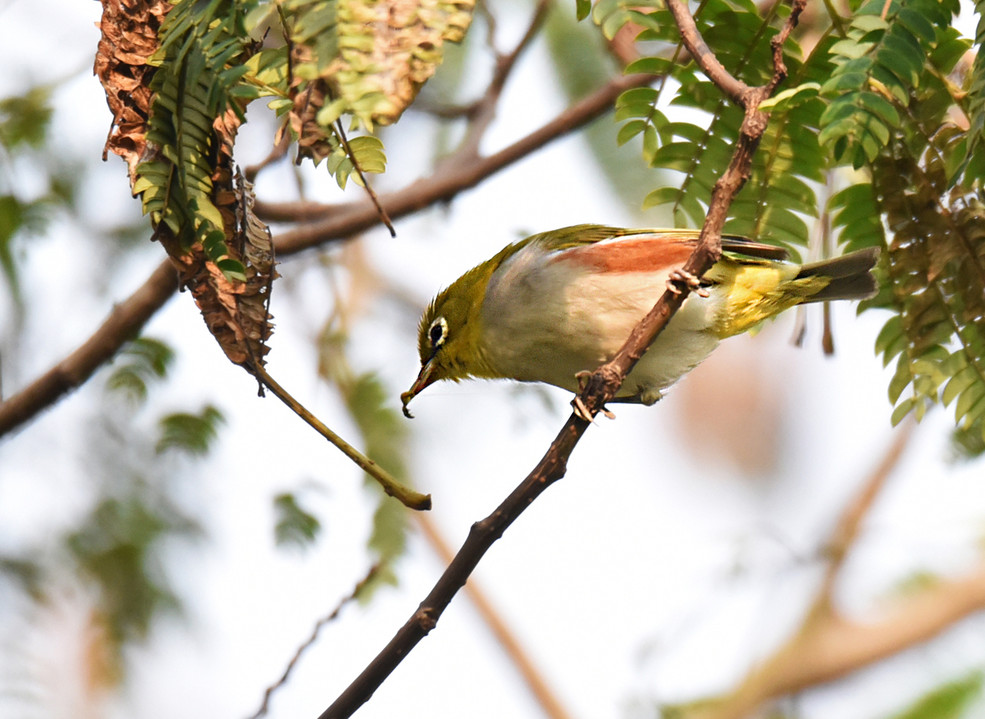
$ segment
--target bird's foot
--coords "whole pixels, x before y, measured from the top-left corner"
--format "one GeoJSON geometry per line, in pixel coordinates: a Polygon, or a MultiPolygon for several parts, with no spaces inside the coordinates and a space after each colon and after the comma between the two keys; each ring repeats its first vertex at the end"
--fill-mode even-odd
{"type": "Polygon", "coordinates": [[[594,418],[584,403],[579,395],[576,395],[572,401],[573,413],[579,418],[589,423],[594,423],[594,418]]]}
{"type": "MultiPolygon", "coordinates": [[[[585,391],[585,387],[588,383],[588,378],[596,373],[585,370],[575,373],[575,379],[578,380],[578,392],[573,400],[571,400],[571,405],[574,409],[575,416],[579,417],[587,422],[594,422],[595,419],[581,398],[581,393],[585,391]]],[[[603,406],[599,411],[609,419],[614,419],[617,417],[608,408],[603,406]]]]}
{"type": "Polygon", "coordinates": [[[699,296],[705,298],[709,297],[709,291],[701,285],[701,280],[693,274],[681,268],[678,269],[672,270],[667,281],[667,289],[675,295],[681,295],[681,290],[677,285],[679,283],[684,285],[699,296]]]}
{"type": "MultiPolygon", "coordinates": [[[[578,385],[578,392],[572,402],[573,410],[576,416],[588,422],[594,422],[594,418],[580,397],[581,392],[584,391],[587,381],[594,373],[590,371],[580,371],[575,374],[578,385]]],[[[609,419],[613,420],[617,417],[607,407],[603,406],[599,411],[609,419]]]]}

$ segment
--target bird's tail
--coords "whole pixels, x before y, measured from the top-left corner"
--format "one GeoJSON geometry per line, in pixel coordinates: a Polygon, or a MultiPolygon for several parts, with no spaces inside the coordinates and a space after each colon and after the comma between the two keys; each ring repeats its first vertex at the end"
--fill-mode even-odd
{"type": "Polygon", "coordinates": [[[877,290],[876,282],[870,271],[879,257],[879,248],[871,247],[831,259],[803,265],[796,279],[818,276],[829,278],[830,282],[821,290],[803,301],[812,302],[847,299],[852,300],[866,299],[876,294],[877,290]]]}

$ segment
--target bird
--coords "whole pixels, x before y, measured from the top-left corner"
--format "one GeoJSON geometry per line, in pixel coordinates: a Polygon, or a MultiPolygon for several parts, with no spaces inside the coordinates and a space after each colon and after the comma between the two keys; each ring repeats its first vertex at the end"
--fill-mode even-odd
{"type": "Polygon", "coordinates": [[[687,277],[680,271],[698,243],[699,231],[684,229],[636,229],[583,224],[535,234],[510,245],[461,276],[432,300],[419,323],[418,342],[421,370],[409,390],[401,395],[404,415],[412,417],[407,404],[434,381],[476,378],[500,378],[549,384],[578,393],[585,376],[612,358],[666,288],[673,289],[675,280],[686,280],[694,290],[627,376],[612,401],[651,405],[661,398],[668,387],[707,357],[723,339],[745,332],[789,308],[806,303],[834,300],[861,300],[875,295],[878,286],[871,272],[880,252],[874,247],[807,264],[791,263],[784,248],[734,235],[722,236],[722,257],[700,278],[687,277]]]}

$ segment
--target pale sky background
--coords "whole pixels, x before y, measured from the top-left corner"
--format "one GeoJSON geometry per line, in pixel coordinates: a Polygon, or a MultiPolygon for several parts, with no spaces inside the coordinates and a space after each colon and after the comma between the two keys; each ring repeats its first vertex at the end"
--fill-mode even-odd
{"type": "MultiPolygon", "coordinates": [[[[818,577],[817,545],[891,440],[888,377],[871,347],[885,317],[842,304],[834,309],[838,356],[824,359],[818,348],[819,312],[812,312],[807,348],[789,346],[792,315],[753,337],[733,339],[654,408],[617,407],[617,421],[599,421],[576,449],[566,478],[546,492],[487,554],[475,576],[508,620],[574,717],[600,719],[633,716],[635,702],[684,700],[724,689],[795,622],[818,577]],[[719,411],[715,401],[699,406],[701,389],[723,375],[744,379],[759,374],[758,394],[780,405],[777,468],[759,477],[743,476],[713,437],[704,450],[688,439],[719,411]]],[[[156,406],[191,410],[213,401],[227,415],[219,449],[204,462],[178,466],[177,478],[208,529],[207,541],[173,548],[169,569],[188,608],[187,621],[163,621],[147,646],[133,651],[127,691],[108,701],[107,714],[75,704],[71,678],[80,660],[72,649],[81,619],[65,603],[53,611],[28,651],[49,682],[42,710],[15,703],[21,717],[237,718],[249,716],[318,618],[332,609],[366,571],[367,497],[357,470],[273,399],[257,400],[254,381],[224,359],[186,294],[155,316],[145,333],[171,342],[180,359],[156,406]],[[318,546],[304,554],[273,548],[271,496],[309,480],[325,488],[312,499],[326,529],[318,546]]],[[[358,248],[417,305],[402,314],[393,303],[373,302],[352,329],[357,366],[379,372],[396,406],[418,369],[415,342],[417,314],[434,292],[520,235],[573,223],[650,224],[657,217],[630,213],[610,193],[581,140],[568,137],[442,207],[397,222],[397,240],[380,231],[366,233],[358,248]]],[[[454,546],[533,468],[566,417],[568,395],[548,388],[555,410],[504,381],[432,386],[414,402],[412,469],[418,487],[433,494],[433,517],[454,546]]],[[[984,464],[945,463],[951,413],[937,410],[919,427],[846,568],[837,598],[854,614],[874,613],[898,583],[922,569],[956,575],[976,561],[985,518],[984,464]]],[[[426,638],[356,717],[542,717],[466,599],[459,596],[426,638]]],[[[164,254],[149,242],[106,278],[104,256],[62,223],[30,245],[24,269],[30,305],[24,338],[29,364],[4,360],[3,390],[12,394],[88,337],[112,306],[139,285],[164,254]]],[[[70,78],[56,94],[55,136],[69,155],[99,156],[110,119],[101,88],[90,72],[100,4],[66,0],[0,1],[0,98],[37,81],[70,78]]],[[[0,550],[43,534],[81,511],[87,498],[85,430],[106,373],[0,446],[0,550]]],[[[315,718],[382,647],[427,593],[443,567],[416,535],[399,567],[400,587],[380,592],[368,607],[350,606],[303,658],[289,684],[275,695],[270,716],[315,718]]],[[[982,665],[983,618],[978,615],[937,640],[837,684],[807,693],[798,704],[804,718],[866,719],[887,714],[933,686],[982,665]]],[[[335,393],[317,380],[313,343],[332,302],[323,267],[285,259],[271,306],[277,323],[268,369],[343,436],[356,436],[335,393]]],[[[564,107],[538,44],[513,76],[484,149],[495,151],[564,107]]],[[[129,196],[123,162],[111,157],[85,190],[87,219],[104,228],[139,211],[129,196]]],[[[391,187],[423,173],[427,162],[411,120],[386,136],[391,187]]],[[[505,48],[525,22],[527,6],[514,3],[496,9],[505,48]]],[[[257,194],[273,200],[291,183],[283,168],[262,175],[257,194]]],[[[0,647],[18,641],[18,631],[0,593],[0,647]]],[[[317,199],[337,199],[333,180],[316,170],[309,191],[317,199]]],[[[2,165],[29,197],[33,170],[2,165]]],[[[10,307],[0,303],[0,342],[9,341],[10,307]]],[[[17,669],[0,649],[0,687],[17,669]]],[[[247,125],[241,148],[268,129],[247,125]]],[[[132,432],[146,430],[154,411],[136,417],[132,432]]]]}

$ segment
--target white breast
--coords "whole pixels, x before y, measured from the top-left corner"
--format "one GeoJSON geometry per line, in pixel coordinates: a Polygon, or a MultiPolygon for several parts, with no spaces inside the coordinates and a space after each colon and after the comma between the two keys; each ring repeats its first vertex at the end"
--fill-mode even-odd
{"type": "MultiPolygon", "coordinates": [[[[504,263],[491,277],[482,309],[483,351],[497,372],[521,381],[542,381],[573,391],[577,389],[576,373],[593,370],[616,353],[635,326],[665,290],[668,273],[600,273],[572,262],[556,261],[557,253],[546,254],[537,246],[527,246],[504,263]]],[[[624,397],[641,395],[643,401],[655,401],[661,391],[706,357],[717,346],[717,337],[708,329],[720,301],[713,292],[709,299],[692,294],[626,380],[617,396],[624,397]]]]}

